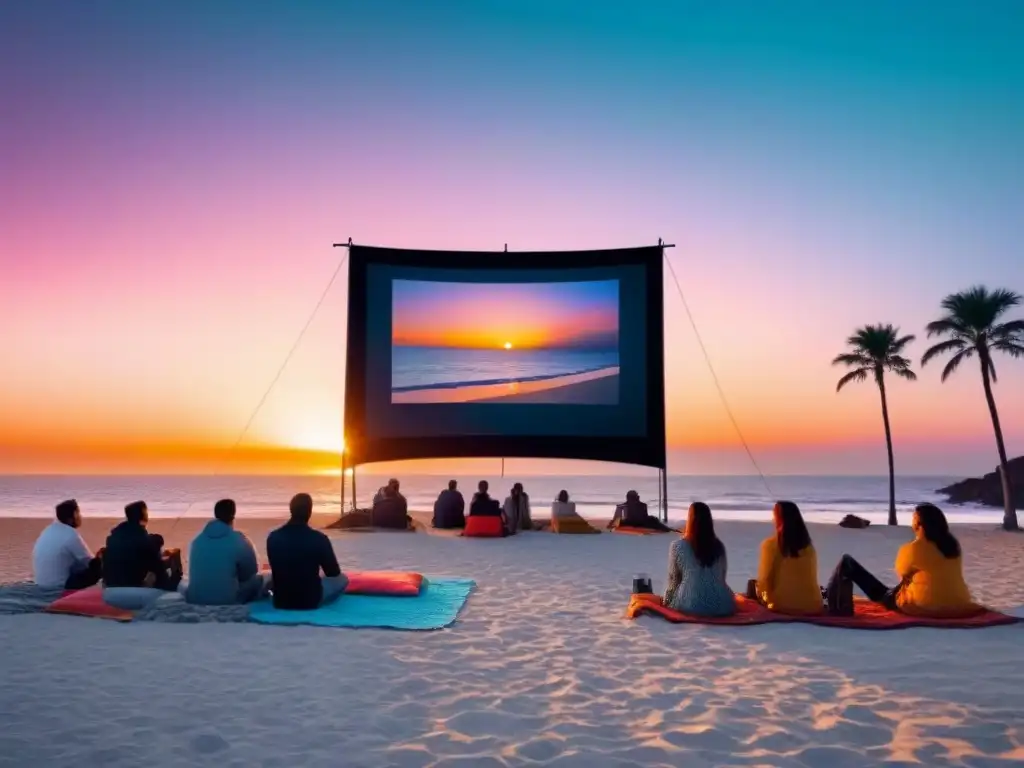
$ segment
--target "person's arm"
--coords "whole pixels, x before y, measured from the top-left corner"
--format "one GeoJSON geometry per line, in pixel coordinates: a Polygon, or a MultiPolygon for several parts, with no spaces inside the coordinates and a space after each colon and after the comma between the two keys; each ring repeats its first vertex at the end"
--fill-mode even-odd
{"type": "Polygon", "coordinates": [[[149,534],[146,561],[147,570],[157,575],[165,572],[167,567],[163,558],[163,550],[164,540],[162,536],[158,534],[149,534]]]}
{"type": "Polygon", "coordinates": [[[663,599],[664,606],[671,606],[681,581],[682,576],[678,560],[678,554],[679,542],[673,542],[669,549],[668,568],[668,580],[666,590],[663,599]]]}
{"type": "Polygon", "coordinates": [[[771,538],[762,543],[761,550],[757,581],[759,592],[769,591],[773,588],[774,574],[780,554],[777,549],[775,543],[771,538]]]}
{"type": "Polygon", "coordinates": [[[238,532],[240,537],[239,556],[237,564],[237,573],[239,581],[245,581],[255,576],[258,572],[258,563],[255,549],[252,543],[244,533],[238,532]]]}
{"type": "Polygon", "coordinates": [[[341,570],[331,543],[329,538],[322,533],[322,542],[320,560],[320,565],[325,577],[337,577],[341,575],[341,570]]]}
{"type": "Polygon", "coordinates": [[[915,542],[911,542],[902,546],[898,551],[895,563],[895,571],[901,582],[905,582],[910,580],[918,569],[915,564],[915,542]]]}
{"type": "Polygon", "coordinates": [[[75,537],[68,542],[67,547],[68,551],[72,556],[76,566],[75,570],[80,570],[88,567],[93,558],[92,554],[88,547],[80,535],[75,530],[75,537]]]}
{"type": "Polygon", "coordinates": [[[457,493],[455,499],[456,497],[455,507],[459,515],[464,515],[465,511],[465,500],[461,493],[457,493]]]}
{"type": "Polygon", "coordinates": [[[614,513],[612,518],[607,527],[609,530],[615,527],[616,523],[621,519],[623,512],[623,505],[619,504],[621,505],[616,505],[614,513]]]}

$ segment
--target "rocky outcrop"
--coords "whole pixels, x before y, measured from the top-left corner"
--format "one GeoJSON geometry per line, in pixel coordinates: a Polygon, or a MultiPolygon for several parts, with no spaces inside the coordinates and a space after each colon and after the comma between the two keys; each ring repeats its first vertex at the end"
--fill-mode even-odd
{"type": "MultiPolygon", "coordinates": [[[[998,467],[994,472],[987,474],[981,478],[970,478],[937,490],[937,492],[947,495],[952,504],[975,503],[987,506],[1003,508],[1003,495],[998,467]]],[[[1024,509],[1024,455],[1010,460],[1008,465],[1016,510],[1024,509]]]]}

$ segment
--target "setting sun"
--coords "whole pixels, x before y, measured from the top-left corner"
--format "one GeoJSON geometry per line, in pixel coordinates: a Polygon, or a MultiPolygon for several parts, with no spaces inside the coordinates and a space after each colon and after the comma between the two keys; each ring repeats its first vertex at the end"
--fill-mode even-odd
{"type": "Polygon", "coordinates": [[[511,342],[505,342],[503,346],[505,350],[511,350],[513,346],[511,342]]]}

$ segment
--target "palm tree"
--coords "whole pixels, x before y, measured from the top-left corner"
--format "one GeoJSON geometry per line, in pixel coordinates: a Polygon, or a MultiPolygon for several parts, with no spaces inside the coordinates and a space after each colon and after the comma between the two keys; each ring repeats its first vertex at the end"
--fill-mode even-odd
{"type": "Polygon", "coordinates": [[[991,352],[999,351],[1016,358],[1024,357],[1024,320],[996,323],[1004,314],[1022,301],[1021,295],[1005,289],[988,290],[985,286],[975,286],[967,290],[946,296],[940,304],[946,315],[927,325],[927,337],[945,336],[950,338],[929,348],[920,360],[922,366],[935,357],[950,352],[955,353],[948,361],[940,376],[943,382],[966,360],[977,355],[981,370],[983,387],[995,434],[999,458],[1004,510],[1003,528],[1007,530],[1019,530],[1004,441],[991,385],[997,380],[991,352]]]}
{"type": "Polygon", "coordinates": [[[894,458],[884,376],[886,370],[909,381],[916,380],[916,376],[910,367],[910,361],[899,353],[916,338],[912,335],[900,336],[898,328],[890,324],[863,326],[847,339],[847,343],[851,351],[839,355],[832,361],[832,365],[844,365],[853,369],[838,380],[836,391],[840,391],[847,384],[854,381],[866,381],[870,375],[879,387],[888,458],[889,480],[889,506],[888,525],[896,525],[894,458]]]}

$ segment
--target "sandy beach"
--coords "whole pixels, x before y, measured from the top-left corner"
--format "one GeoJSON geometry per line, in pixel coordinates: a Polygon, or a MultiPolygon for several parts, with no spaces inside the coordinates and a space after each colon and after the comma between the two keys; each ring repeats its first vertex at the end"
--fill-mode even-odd
{"type": "MultiPolygon", "coordinates": [[[[0,764],[45,766],[118,765],[327,766],[863,766],[889,764],[981,766],[1019,764],[1024,758],[1024,677],[1019,662],[1024,634],[1020,625],[971,632],[918,629],[879,633],[784,625],[746,628],[676,627],[651,619],[623,620],[632,575],[646,571],[662,589],[669,536],[560,536],[537,532],[503,540],[469,540],[434,534],[331,534],[343,568],[393,568],[476,578],[478,587],[455,626],[433,633],[224,625],[115,624],[97,620],[42,615],[0,616],[4,653],[0,677],[0,764]]],[[[1008,610],[1024,605],[1024,539],[985,527],[955,529],[964,546],[966,574],[977,599],[1008,610]]],[[[813,525],[822,580],[841,553],[849,551],[881,575],[889,575],[895,550],[910,534],[907,528],[858,531],[813,525]]],[[[0,576],[5,582],[29,575],[28,551],[44,520],[0,519],[0,576]]],[[[729,553],[731,584],[739,588],[755,567],[758,542],[771,531],[768,524],[725,521],[718,526],[729,553]]],[[[204,520],[154,521],[153,528],[184,549],[204,520]]],[[[245,520],[242,526],[262,551],[267,531],[281,520],[245,520]]],[[[83,534],[97,547],[114,520],[87,520],[83,534]]]]}
{"type": "Polygon", "coordinates": [[[619,367],[611,367],[577,374],[522,381],[513,381],[494,384],[423,389],[392,393],[392,404],[482,402],[568,404],[576,403],[597,404],[614,404],[618,402],[619,367]]]}

